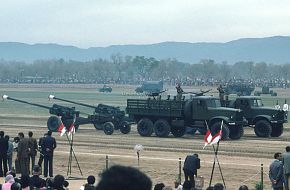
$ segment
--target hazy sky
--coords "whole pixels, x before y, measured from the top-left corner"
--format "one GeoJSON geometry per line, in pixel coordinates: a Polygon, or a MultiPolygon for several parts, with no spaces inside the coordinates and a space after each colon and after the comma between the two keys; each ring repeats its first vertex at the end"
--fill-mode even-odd
{"type": "Polygon", "coordinates": [[[224,42],[234,40],[239,38],[258,37],[263,37],[279,35],[290,35],[290,0],[0,0],[0,42],[22,42],[31,44],[38,43],[56,43],[66,45],[72,45],[84,48],[124,44],[148,44],[169,41],[196,42],[224,42]]]}

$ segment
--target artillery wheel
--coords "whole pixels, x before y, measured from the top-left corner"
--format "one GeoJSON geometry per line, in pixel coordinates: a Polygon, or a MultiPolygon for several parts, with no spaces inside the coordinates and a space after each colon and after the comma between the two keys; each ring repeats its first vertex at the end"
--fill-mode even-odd
{"type": "Polygon", "coordinates": [[[162,119],[158,119],[154,124],[154,130],[155,134],[159,137],[167,137],[170,133],[170,126],[168,122],[166,120],[162,119]]]}
{"type": "Polygon", "coordinates": [[[255,126],[254,131],[257,137],[268,137],[270,136],[272,132],[272,128],[269,122],[265,120],[260,120],[256,122],[255,126]]]}
{"type": "Polygon", "coordinates": [[[230,129],[229,127],[230,131],[229,138],[233,140],[237,140],[241,138],[244,134],[244,130],[243,126],[230,126],[230,129]]]}
{"type": "Polygon", "coordinates": [[[142,136],[151,136],[153,132],[153,123],[150,119],[146,118],[142,118],[141,121],[140,119],[137,125],[137,129],[138,133],[142,136]]]}
{"type": "Polygon", "coordinates": [[[114,124],[111,122],[107,122],[103,124],[103,130],[106,135],[112,135],[114,131],[114,124]]]}
{"type": "Polygon", "coordinates": [[[273,125],[272,128],[271,137],[278,137],[282,135],[283,133],[283,124],[275,124],[277,125],[273,125]]]}
{"type": "Polygon", "coordinates": [[[130,133],[131,129],[131,125],[126,121],[122,122],[122,123],[119,128],[121,133],[126,134],[130,133]]]}
{"type": "Polygon", "coordinates": [[[181,137],[185,134],[186,130],[186,127],[185,126],[181,127],[173,126],[171,128],[171,133],[172,133],[174,137],[181,137]]]}
{"type": "MultiPolygon", "coordinates": [[[[221,140],[227,140],[229,137],[230,130],[229,129],[228,124],[227,126],[224,122],[222,128],[222,135],[221,140]]],[[[215,134],[220,130],[221,126],[221,121],[217,121],[219,122],[215,122],[212,126],[211,124],[210,129],[213,136],[215,134]]]]}
{"type": "Polygon", "coordinates": [[[60,118],[59,118],[56,116],[50,116],[47,122],[47,126],[49,130],[53,132],[57,132],[60,125],[61,125],[61,121],[60,118]]]}

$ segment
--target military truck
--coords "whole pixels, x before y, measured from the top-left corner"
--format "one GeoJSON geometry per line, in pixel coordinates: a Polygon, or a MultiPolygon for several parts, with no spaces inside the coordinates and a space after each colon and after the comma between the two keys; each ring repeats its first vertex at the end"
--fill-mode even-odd
{"type": "Polygon", "coordinates": [[[153,132],[159,137],[167,137],[171,133],[176,137],[182,137],[185,133],[187,127],[193,128],[198,130],[203,134],[205,134],[207,130],[207,126],[210,128],[212,133],[220,129],[222,120],[224,122],[222,135],[222,139],[228,139],[228,137],[232,139],[240,139],[244,134],[243,126],[247,124],[245,119],[243,117],[243,112],[237,109],[221,107],[219,99],[211,96],[197,96],[187,99],[183,98],[177,101],[176,96],[172,99],[169,95],[167,99],[154,98],[142,99],[127,99],[127,106],[126,110],[130,118],[137,122],[137,127],[138,133],[142,136],[151,136],[153,132]]]}
{"type": "Polygon", "coordinates": [[[99,92],[107,92],[111,93],[112,92],[112,88],[106,85],[105,85],[101,88],[99,88],[99,92]]]}
{"type": "Polygon", "coordinates": [[[233,100],[226,100],[222,103],[225,107],[229,107],[243,110],[244,116],[248,122],[248,126],[253,127],[255,132],[256,136],[261,137],[278,137],[282,135],[283,131],[283,123],[287,123],[288,105],[286,106],[287,108],[283,110],[264,106],[260,97],[252,96],[240,96],[233,100]]]}
{"type": "Polygon", "coordinates": [[[262,89],[262,91],[255,91],[254,94],[255,96],[259,96],[263,94],[270,94],[272,96],[277,96],[277,92],[272,91],[274,90],[269,90],[271,89],[267,86],[263,86],[262,89]]]}
{"type": "Polygon", "coordinates": [[[247,96],[252,95],[250,94],[254,91],[255,87],[247,84],[233,83],[235,84],[229,84],[224,87],[224,90],[225,94],[229,95],[230,94],[235,94],[243,96],[247,96]]]}
{"type": "Polygon", "coordinates": [[[149,94],[158,93],[162,91],[163,91],[163,82],[161,81],[147,81],[145,82],[140,86],[135,89],[135,92],[138,93],[144,93],[149,94]]]}

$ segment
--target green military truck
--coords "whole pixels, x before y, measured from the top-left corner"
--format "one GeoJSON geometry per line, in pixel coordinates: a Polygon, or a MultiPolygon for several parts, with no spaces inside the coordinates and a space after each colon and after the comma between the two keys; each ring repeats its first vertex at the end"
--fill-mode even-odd
{"type": "Polygon", "coordinates": [[[283,131],[283,124],[287,122],[288,106],[283,106],[285,110],[274,108],[264,106],[260,97],[252,96],[241,96],[233,100],[226,100],[222,103],[225,107],[229,107],[243,110],[244,116],[247,120],[250,127],[254,127],[255,134],[259,137],[278,137],[282,135],[283,131]]]}
{"type": "Polygon", "coordinates": [[[244,135],[243,126],[247,124],[245,119],[241,110],[230,108],[221,107],[219,99],[211,96],[196,96],[186,100],[183,98],[182,100],[172,99],[168,95],[167,99],[154,98],[142,99],[127,99],[127,106],[126,110],[130,118],[137,122],[137,127],[138,133],[142,136],[151,136],[153,132],[159,137],[167,137],[171,133],[176,137],[182,137],[185,133],[187,127],[199,130],[203,135],[207,132],[207,124],[212,132],[216,131],[220,128],[222,119],[224,122],[222,135],[222,139],[239,139],[244,135]]]}

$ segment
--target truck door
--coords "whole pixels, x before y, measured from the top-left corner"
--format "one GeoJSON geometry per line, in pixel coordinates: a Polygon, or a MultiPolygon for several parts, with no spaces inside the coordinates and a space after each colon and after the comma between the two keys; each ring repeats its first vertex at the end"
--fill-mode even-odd
{"type": "Polygon", "coordinates": [[[196,119],[200,120],[205,120],[207,117],[206,116],[208,109],[207,111],[207,106],[205,100],[194,100],[192,106],[193,106],[192,109],[192,117],[195,121],[196,119]]]}
{"type": "Polygon", "coordinates": [[[253,119],[251,118],[250,118],[252,114],[252,111],[250,103],[248,99],[239,99],[241,100],[236,100],[236,109],[240,109],[244,111],[243,112],[245,116],[245,118],[250,119],[248,118],[253,119]]]}

